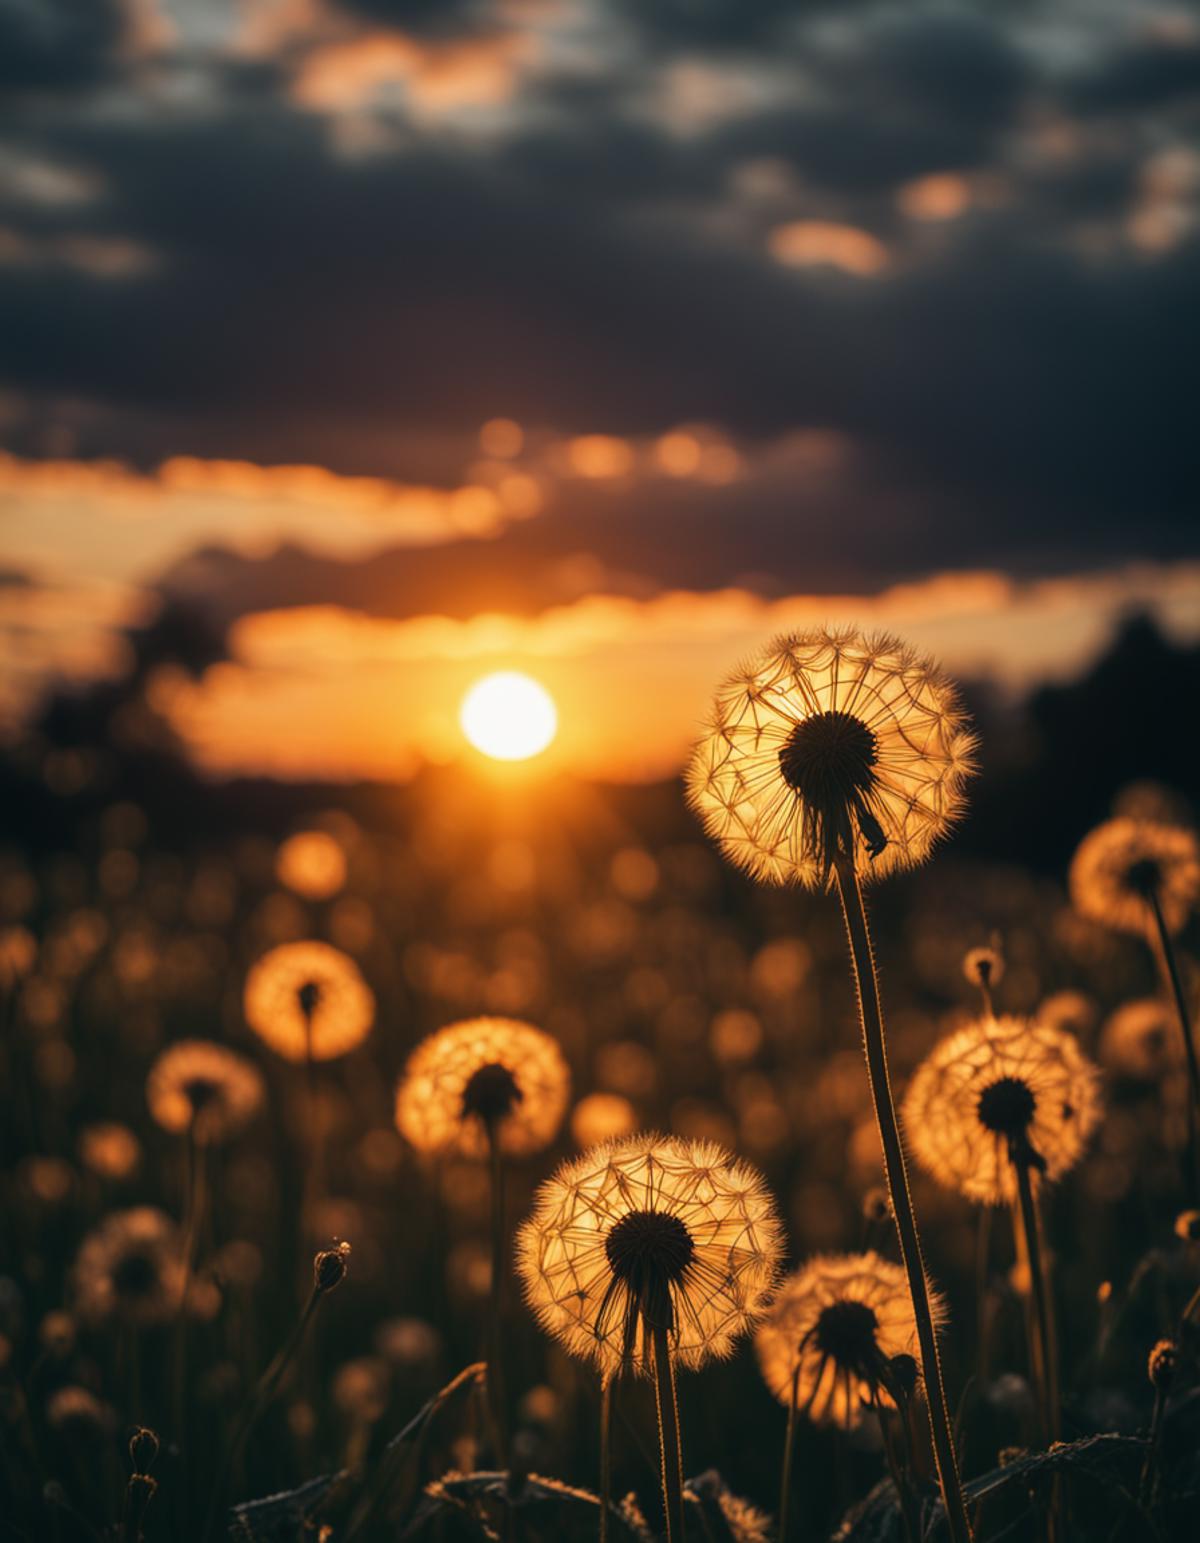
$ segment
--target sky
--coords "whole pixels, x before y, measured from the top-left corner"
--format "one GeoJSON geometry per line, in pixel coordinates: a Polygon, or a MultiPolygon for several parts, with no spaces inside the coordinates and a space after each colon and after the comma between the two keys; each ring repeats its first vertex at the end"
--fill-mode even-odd
{"type": "Polygon", "coordinates": [[[15,734],[48,684],[120,672],[124,631],[171,598],[202,607],[227,631],[229,657],[196,682],[165,672],[152,691],[206,771],[393,778],[461,753],[457,702],[479,675],[514,667],[536,675],[558,700],[561,731],[545,762],[588,775],[638,779],[675,771],[720,675],[774,631],[846,619],[901,631],[959,671],[1015,689],[1081,669],[1129,607],[1149,607],[1176,637],[1200,637],[1200,546],[1193,506],[1200,472],[1200,7],[1122,0],[788,4],[783,0],[0,0],[0,727],[15,734]]]}

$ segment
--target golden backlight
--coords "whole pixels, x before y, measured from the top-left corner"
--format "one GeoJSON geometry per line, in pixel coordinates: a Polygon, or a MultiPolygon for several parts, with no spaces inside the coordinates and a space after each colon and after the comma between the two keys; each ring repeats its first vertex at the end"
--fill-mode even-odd
{"type": "Polygon", "coordinates": [[[558,724],[557,710],[550,694],[536,681],[523,673],[508,671],[491,674],[477,682],[464,697],[460,710],[460,723],[467,740],[477,749],[491,758],[504,761],[518,761],[528,759],[542,752],[554,739],[558,724]]]}

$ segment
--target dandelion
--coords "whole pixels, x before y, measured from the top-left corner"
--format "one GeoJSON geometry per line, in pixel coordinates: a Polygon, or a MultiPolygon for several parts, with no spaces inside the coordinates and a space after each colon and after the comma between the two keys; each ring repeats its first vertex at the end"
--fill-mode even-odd
{"type": "Polygon", "coordinates": [[[1070,1034],[1050,1025],[1014,1016],[985,1016],[944,1039],[914,1074],[904,1105],[905,1124],[914,1158],[939,1182],[985,1204],[1013,1203],[1018,1248],[1024,1247],[1034,1296],[1038,1332],[1033,1350],[1041,1384],[1048,1435],[1054,1435],[1058,1417],[1051,1309],[1034,1198],[1034,1182],[1057,1180],[1079,1161],[1102,1114],[1098,1072],[1070,1034]]]}
{"type": "Polygon", "coordinates": [[[1142,998],[1127,1002],[1116,1008],[1103,1025],[1099,1043],[1099,1056],[1104,1065],[1115,1074],[1132,1080],[1157,1083],[1182,1068],[1184,1057],[1173,1013],[1169,1005],[1159,998],[1142,998]]]}
{"type": "Polygon", "coordinates": [[[1079,913],[1112,928],[1144,936],[1154,951],[1165,985],[1174,1001],[1189,1078],[1189,1181],[1194,1199],[1200,1191],[1200,1142],[1197,1137],[1200,1114],[1200,1061],[1195,1048],[1191,1017],[1171,936],[1181,930],[1200,899],[1200,843],[1192,830],[1148,820],[1117,818],[1099,826],[1083,839],[1072,861],[1069,878],[1072,900],[1079,913]]]}
{"type": "Polygon", "coordinates": [[[518,1267],[529,1302],[544,1329],[572,1354],[596,1365],[605,1386],[623,1370],[654,1377],[658,1402],[665,1505],[670,1539],[682,1538],[682,1480],[674,1365],[696,1369],[712,1358],[725,1356],[764,1311],[781,1256],[782,1234],[775,1208],[758,1174],[714,1144],[650,1134],[607,1144],[563,1165],[538,1191],[533,1210],[518,1237],[518,1267]]]}
{"type": "Polygon", "coordinates": [[[317,901],[329,899],[343,888],[347,873],[346,856],[340,843],[327,832],[315,830],[298,832],[283,842],[276,855],[275,872],[280,882],[305,899],[317,901]]]}
{"type": "Polygon", "coordinates": [[[990,1015],[993,1011],[993,991],[1003,978],[1005,966],[1004,959],[998,945],[971,948],[963,958],[963,973],[966,980],[977,988],[981,995],[985,1012],[990,1015]]]}
{"type": "Polygon", "coordinates": [[[244,1128],[260,1110],[264,1095],[262,1078],[252,1063],[223,1046],[208,1040],[184,1040],[168,1047],[156,1058],[146,1079],[146,1098],[152,1116],[161,1127],[186,1139],[186,1165],[183,1249],[183,1277],[174,1358],[176,1409],[182,1410],[187,1367],[186,1321],[196,1249],[205,1224],[208,1202],[205,1149],[244,1128]]]}
{"type": "Polygon", "coordinates": [[[244,991],[244,1010],[247,1023],[269,1047],[288,1060],[297,1063],[331,1060],[346,1054],[365,1039],[374,1024],[375,1000],[352,959],[326,943],[310,940],[279,945],[260,958],[248,973],[244,991]]]}
{"type": "Polygon", "coordinates": [[[147,1077],[146,1096],[151,1115],[161,1127],[176,1134],[190,1134],[199,1146],[224,1139],[246,1127],[263,1106],[264,1090],[261,1075],[250,1061],[223,1046],[208,1040],[184,1040],[167,1047],[156,1059],[147,1077]]]}
{"type": "Polygon", "coordinates": [[[962,811],[976,743],[952,686],[932,663],[891,637],[818,629],[777,639],[720,687],[708,730],[693,753],[687,776],[689,798],[707,830],[733,862],[765,882],[824,888],[835,882],[842,902],[884,1166],[917,1325],[935,1457],[952,1543],[966,1543],[971,1535],[961,1489],[927,1283],[890,1086],[883,1020],[861,881],[921,864],[962,811]]]}
{"type": "Polygon", "coordinates": [[[527,1156],[547,1146],[556,1136],[569,1102],[570,1074],[556,1040],[528,1024],[504,1018],[478,1018],[451,1025],[424,1039],[409,1059],[396,1096],[395,1118],[398,1131],[420,1152],[436,1156],[454,1152],[477,1159],[488,1155],[492,1132],[501,1151],[511,1157],[527,1156]]]}
{"type": "Polygon", "coordinates": [[[1179,933],[1200,899],[1200,845],[1191,830],[1152,821],[1121,818],[1103,823],[1084,837],[1072,861],[1069,878],[1072,901],[1079,913],[1109,928],[1151,937],[1158,929],[1157,911],[1168,933],[1179,933]]]}
{"type": "Polygon", "coordinates": [[[1008,1015],[981,1018],[943,1039],[913,1076],[902,1108],[909,1146],[916,1160],[935,1180],[975,1201],[987,1204],[1013,1203],[1017,1197],[1017,1170],[1024,1164],[1045,1180],[1057,1180],[1079,1161],[1102,1115],[1098,1071],[1069,1033],[1037,1021],[1008,1015]]]}
{"type": "Polygon", "coordinates": [[[97,1122],[83,1127],[78,1138],[78,1150],[81,1165],[99,1178],[114,1181],[122,1181],[132,1176],[141,1162],[141,1148],[135,1133],[127,1126],[118,1122],[97,1122]]]}
{"type": "Polygon", "coordinates": [[[733,861],[767,882],[825,886],[839,854],[850,856],[857,873],[883,875],[920,864],[962,810],[964,782],[972,769],[974,742],[953,688],[930,663],[892,637],[821,629],[779,638],[721,685],[708,731],[694,753],[688,773],[689,797],[708,831],[733,861]]]}
{"type": "Polygon", "coordinates": [[[148,1205],[109,1214],[82,1242],[72,1271],[77,1314],[92,1327],[114,1320],[140,1327],[165,1323],[172,1317],[180,1302],[184,1273],[181,1239],[174,1223],[164,1212],[148,1205]]]}
{"type": "Polygon", "coordinates": [[[398,1130],[418,1151],[428,1155],[459,1154],[490,1159],[492,1229],[491,1308],[489,1319],[492,1337],[488,1389],[498,1447],[506,1447],[502,1361],[502,1326],[507,1255],[502,1158],[527,1156],[549,1145],[559,1130],[569,1102],[570,1073],[555,1039],[529,1024],[504,1018],[478,1018],[450,1025],[425,1039],[410,1057],[396,1094],[395,1120],[398,1130]]]}
{"type": "MultiPolygon", "coordinates": [[[[768,1314],[755,1332],[755,1347],[763,1377],[772,1394],[788,1407],[780,1507],[780,1539],[787,1539],[791,1466],[797,1416],[802,1413],[815,1422],[853,1428],[870,1409],[893,1408],[905,1397],[890,1365],[897,1356],[915,1356],[919,1347],[916,1322],[903,1268],[871,1252],[859,1254],[818,1256],[788,1277],[778,1288],[768,1314]]],[[[930,1291],[930,1301],[936,1324],[944,1322],[945,1312],[940,1296],[930,1291]]]]}

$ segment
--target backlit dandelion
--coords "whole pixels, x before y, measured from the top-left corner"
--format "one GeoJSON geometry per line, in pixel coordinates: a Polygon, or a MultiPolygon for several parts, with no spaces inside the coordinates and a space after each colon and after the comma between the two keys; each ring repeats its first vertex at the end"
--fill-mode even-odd
{"type": "Polygon", "coordinates": [[[763,1313],[776,1276],[782,1248],[781,1224],[762,1180],[753,1170],[713,1144],[648,1133],[602,1146],[564,1165],[538,1191],[532,1213],[518,1235],[518,1266],[529,1302],[544,1329],[574,1355],[595,1364],[606,1384],[623,1369],[654,1376],[658,1399],[666,1510],[671,1538],[682,1537],[682,1483],[673,1365],[698,1368],[711,1358],[724,1356],[763,1313]]]}
{"type": "Polygon", "coordinates": [[[953,688],[932,664],[892,637],[820,629],[779,638],[719,687],[709,728],[695,749],[687,774],[689,797],[707,829],[734,862],[766,882],[825,886],[839,851],[851,853],[856,871],[877,876],[919,864],[962,810],[964,784],[973,768],[974,741],[953,688]]]}
{"type": "Polygon", "coordinates": [[[1159,998],[1152,997],[1132,1000],[1117,1007],[1104,1023],[1101,1031],[1098,1053],[1103,1065],[1115,1075],[1133,1080],[1157,1083],[1183,1067],[1184,1055],[1173,1010],[1168,1003],[1159,998]]]}
{"type": "Polygon", "coordinates": [[[148,1205],[109,1214],[82,1242],[72,1270],[76,1311],[85,1322],[94,1326],[114,1319],[137,1327],[166,1323],[178,1309],[182,1293],[184,1269],[181,1237],[173,1221],[162,1211],[148,1205]]]}
{"type": "MultiPolygon", "coordinates": [[[[815,1257],[780,1284],[767,1314],[755,1332],[755,1348],[763,1378],[773,1395],[788,1408],[780,1508],[780,1539],[786,1539],[789,1513],[791,1464],[798,1414],[818,1423],[853,1428],[872,1410],[894,1407],[902,1392],[890,1364],[896,1356],[916,1357],[919,1349],[917,1326],[903,1268],[873,1252],[815,1257]]],[[[931,1310],[938,1326],[945,1320],[942,1298],[930,1291],[931,1310]]]]}
{"type": "Polygon", "coordinates": [[[549,1146],[561,1126],[569,1101],[570,1073],[555,1039],[527,1023],[501,1018],[478,1018],[451,1025],[424,1039],[410,1057],[396,1094],[395,1115],[397,1129],[418,1151],[429,1154],[457,1153],[480,1158],[488,1156],[490,1130],[506,1156],[523,1157],[549,1146]]]}
{"type": "Polygon", "coordinates": [[[916,1320],[939,1483],[952,1543],[970,1539],[923,1260],[890,1085],[882,1009],[861,879],[913,867],[923,861],[964,808],[964,787],[974,768],[975,741],[952,685],[931,662],[891,637],[818,629],[777,639],[719,688],[709,728],[694,751],[687,775],[689,799],[709,832],[731,860],[765,882],[823,888],[836,881],[845,920],[871,1088],[891,1201],[916,1320]]]}
{"type": "Polygon", "coordinates": [[[993,1205],[1017,1199],[1017,1160],[1029,1162],[1041,1177],[1055,1181],[1079,1161],[1102,1114],[1098,1071],[1070,1034],[1034,1020],[1009,1016],[983,1017],[942,1040],[912,1078],[902,1109],[908,1143],[914,1157],[936,1180],[976,1201],[993,1205]]]}
{"type": "Polygon", "coordinates": [[[1181,1046],[1187,1066],[1189,1087],[1188,1124],[1190,1160],[1184,1166],[1192,1200],[1200,1196],[1200,1062],[1195,1046],[1191,1014],[1171,936],[1182,928],[1200,899],[1200,843],[1192,830],[1153,821],[1118,818],[1096,828],[1083,840],[1072,861],[1070,879],[1071,899],[1080,913],[1107,926],[1143,935],[1154,951],[1165,986],[1174,1001],[1181,1046]]]}
{"type": "Polygon", "coordinates": [[[253,1063],[223,1046],[208,1040],[183,1040],[168,1047],[155,1060],[147,1077],[146,1094],[150,1113],[161,1127],[176,1134],[190,1133],[199,1145],[222,1140],[246,1127],[262,1107],[264,1093],[262,1077],[253,1063]]]}
{"type": "Polygon", "coordinates": [[[1179,933],[1200,899],[1200,846],[1194,833],[1184,828],[1150,821],[1121,818],[1103,823],[1084,837],[1072,861],[1069,878],[1072,902],[1081,915],[1114,929],[1152,937],[1156,929],[1155,898],[1168,932],[1179,933]]]}
{"type": "Polygon", "coordinates": [[[85,1126],[80,1132],[77,1145],[80,1161],[83,1167],[100,1178],[113,1181],[126,1180],[134,1174],[141,1160],[141,1148],[135,1133],[120,1122],[98,1122],[85,1126]]]}
{"type": "Polygon", "coordinates": [[[373,1027],[375,999],[351,957],[323,942],[308,940],[280,945],[261,957],[249,971],[244,988],[244,1011],[247,1023],[271,1049],[292,1062],[323,1061],[343,1056],[363,1041],[373,1027]]]}
{"type": "MultiPolygon", "coordinates": [[[[917,1354],[916,1324],[902,1268],[873,1252],[858,1254],[818,1256],[780,1283],[769,1312],[755,1332],[755,1347],[763,1377],[774,1396],[787,1406],[795,1399],[797,1409],[815,1422],[851,1426],[858,1423],[877,1401],[892,1405],[887,1364],[893,1356],[917,1354]]],[[[937,1293],[931,1293],[937,1323],[944,1322],[945,1309],[937,1293]]]]}
{"type": "Polygon", "coordinates": [[[506,1443],[506,1411],[504,1406],[502,1325],[508,1256],[502,1159],[527,1156],[547,1146],[559,1131],[570,1099],[570,1072],[555,1039],[529,1024],[503,1018],[477,1018],[448,1026],[425,1039],[411,1055],[396,1093],[395,1122],[398,1130],[420,1152],[430,1155],[453,1153],[490,1159],[492,1246],[489,1320],[492,1339],[487,1387],[497,1445],[503,1458],[506,1443]]]}
{"type": "Polygon", "coordinates": [[[1057,1435],[1058,1406],[1052,1313],[1034,1194],[1035,1178],[1057,1180],[1080,1159],[1102,1113],[1098,1072],[1069,1033],[1036,1020],[987,1015],[944,1039],[915,1073],[904,1104],[905,1123],[914,1157],[935,1179],[979,1202],[1015,1204],[1014,1227],[1028,1263],[1038,1329],[1031,1354],[1041,1391],[1047,1439],[1057,1435]]]}
{"type": "Polygon", "coordinates": [[[306,899],[317,901],[329,899],[343,888],[347,874],[346,856],[340,843],[329,833],[318,830],[297,832],[281,844],[276,856],[276,874],[281,883],[306,899]]]}

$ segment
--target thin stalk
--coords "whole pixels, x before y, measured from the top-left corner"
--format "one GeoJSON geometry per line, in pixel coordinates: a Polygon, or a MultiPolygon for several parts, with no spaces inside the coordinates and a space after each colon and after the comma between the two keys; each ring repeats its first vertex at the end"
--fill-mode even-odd
{"type": "Polygon", "coordinates": [[[611,1504],[611,1409],[613,1376],[606,1376],[602,1383],[600,1411],[600,1500],[601,1509],[599,1538],[601,1543],[607,1543],[609,1527],[609,1512],[611,1504]]]}
{"type": "Polygon", "coordinates": [[[800,1371],[800,1363],[798,1358],[791,1382],[786,1431],[782,1462],[779,1517],[779,1543],[787,1543],[788,1531],[791,1478],[797,1419],[798,1387],[800,1371]]]}
{"type": "Polygon", "coordinates": [[[869,1079],[882,1146],[886,1176],[917,1328],[932,1438],[944,1508],[952,1543],[969,1543],[971,1534],[959,1478],[924,1265],[889,1078],[883,1018],[866,910],[852,858],[842,851],[834,861],[855,978],[869,1079]]]}
{"type": "Polygon", "coordinates": [[[991,1313],[989,1283],[989,1265],[991,1234],[991,1208],[983,1205],[979,1212],[976,1243],[976,1283],[978,1372],[981,1383],[986,1383],[989,1373],[990,1351],[990,1329],[991,1313]]]}
{"type": "Polygon", "coordinates": [[[647,1326],[651,1331],[659,1434],[661,1474],[667,1543],[684,1543],[682,1454],[676,1390],[666,1326],[659,1323],[647,1326]]]}
{"type": "Polygon", "coordinates": [[[1159,1385],[1155,1390],[1155,1396],[1149,1440],[1139,1483],[1139,1503],[1145,1511],[1149,1512],[1157,1487],[1159,1452],[1168,1389],[1159,1385]]]}
{"type": "Polygon", "coordinates": [[[504,1174],[502,1154],[496,1122],[487,1122],[487,1137],[489,1152],[491,1203],[491,1264],[487,1393],[498,1463],[501,1468],[508,1467],[508,1451],[503,1346],[504,1279],[507,1260],[506,1247],[504,1174]]]}
{"type": "Polygon", "coordinates": [[[205,1143],[197,1136],[197,1121],[194,1116],[186,1131],[186,1208],[182,1262],[183,1276],[175,1326],[172,1378],[172,1401],[176,1443],[183,1455],[178,1495],[184,1515],[188,1514],[191,1464],[188,1448],[187,1360],[188,1342],[188,1316],[193,1268],[203,1224],[207,1200],[205,1143]]]}
{"type": "Polygon", "coordinates": [[[305,1243],[317,1243],[316,1219],[324,1185],[324,1139],[316,1063],[313,1053],[313,1028],[311,1012],[305,1012],[305,1104],[308,1132],[302,1206],[302,1230],[305,1243]]]}
{"type": "MultiPolygon", "coordinates": [[[[907,1543],[921,1543],[919,1528],[914,1511],[913,1499],[907,1473],[902,1470],[902,1466],[896,1459],[883,1405],[876,1399],[874,1406],[886,1463],[899,1501],[907,1543]]],[[[781,1543],[785,1542],[781,1532],[781,1543]]]]}
{"type": "Polygon", "coordinates": [[[1157,955],[1175,1004],[1187,1065],[1190,1091],[1188,1122],[1189,1159],[1187,1180],[1190,1197],[1194,1202],[1200,1192],[1200,1141],[1197,1134],[1200,1121],[1200,1070],[1189,1011],[1173,944],[1163,914],[1156,886],[1151,884],[1147,893],[1154,917],[1158,944],[1157,955]]]}
{"type": "Polygon", "coordinates": [[[1059,1437],[1059,1405],[1049,1289],[1032,1186],[1030,1162],[1014,1155],[1019,1204],[1018,1211],[1030,1278],[1036,1328],[1034,1361],[1038,1382],[1043,1415],[1043,1433],[1048,1444],[1059,1437]]]}
{"type": "Polygon", "coordinates": [[[315,1284],[291,1334],[262,1375],[242,1413],[225,1453],[217,1483],[213,1489],[203,1535],[204,1540],[211,1538],[217,1514],[235,1468],[259,1418],[271,1401],[286,1372],[300,1351],[319,1303],[326,1293],[315,1284]]]}

